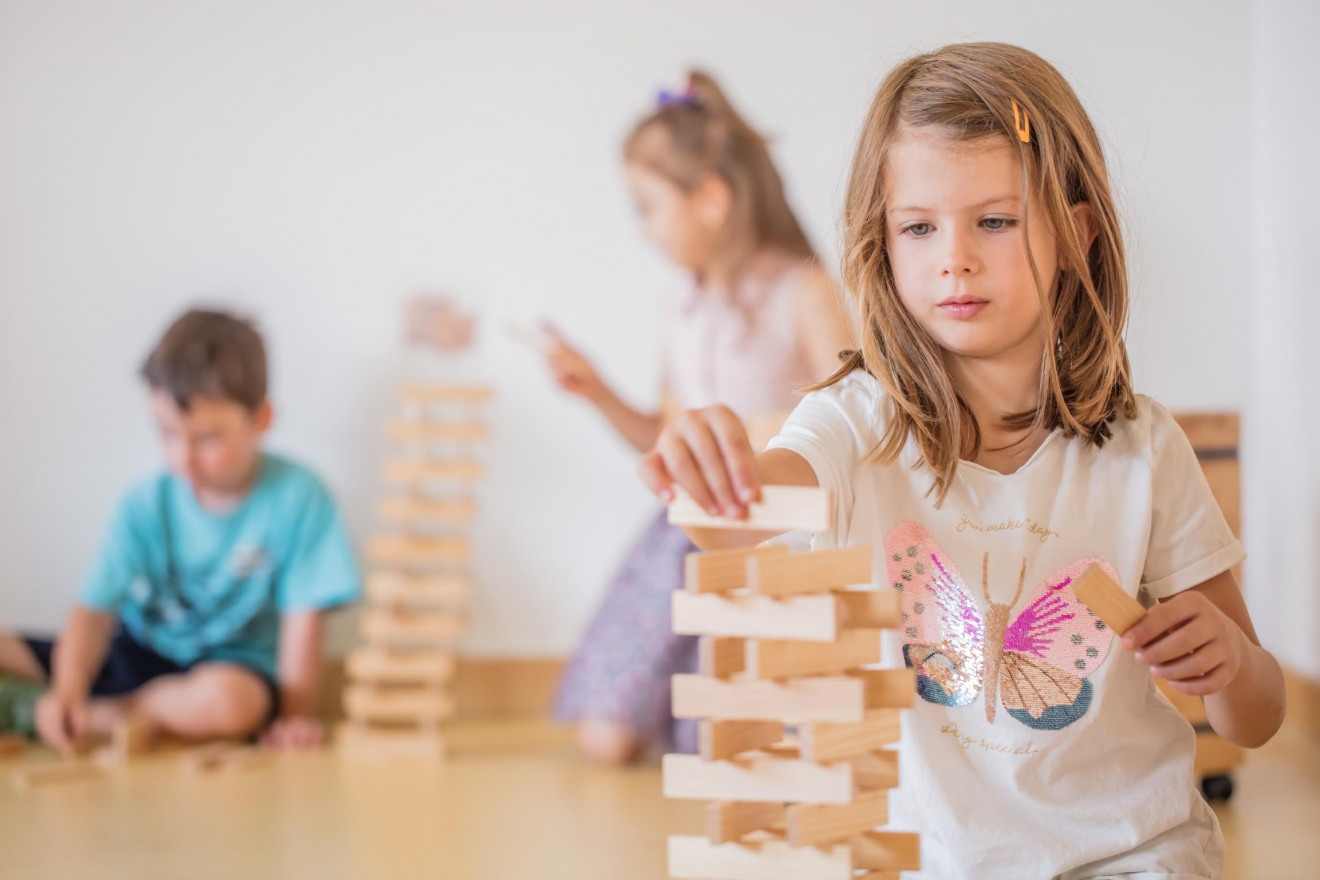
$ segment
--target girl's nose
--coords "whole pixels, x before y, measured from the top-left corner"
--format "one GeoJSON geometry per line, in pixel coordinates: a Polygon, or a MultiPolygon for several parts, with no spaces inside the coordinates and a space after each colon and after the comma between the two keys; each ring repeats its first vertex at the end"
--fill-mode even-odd
{"type": "Polygon", "coordinates": [[[954,277],[974,274],[979,268],[979,263],[967,236],[957,232],[945,235],[945,247],[941,255],[940,268],[941,277],[954,277]]]}

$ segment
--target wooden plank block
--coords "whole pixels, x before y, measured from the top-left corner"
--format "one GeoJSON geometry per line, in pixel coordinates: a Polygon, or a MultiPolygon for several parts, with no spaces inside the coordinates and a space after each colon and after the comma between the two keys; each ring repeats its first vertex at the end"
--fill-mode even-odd
{"type": "Polygon", "coordinates": [[[57,762],[28,767],[14,771],[11,775],[11,783],[15,789],[24,790],[51,784],[87,780],[99,778],[103,771],[96,763],[88,760],[64,760],[57,762]]]}
{"type": "Polygon", "coordinates": [[[149,752],[155,740],[155,730],[146,719],[138,715],[131,713],[113,724],[110,741],[101,758],[102,764],[117,765],[126,763],[149,752]]]}
{"type": "Polygon", "coordinates": [[[383,723],[415,723],[422,724],[437,723],[451,717],[454,711],[454,702],[448,694],[434,688],[379,689],[371,686],[350,684],[343,690],[343,704],[346,717],[356,721],[383,723]]]}
{"type": "Polygon", "coordinates": [[[489,437],[489,429],[484,423],[469,420],[457,421],[424,420],[396,420],[388,423],[386,427],[386,435],[389,440],[400,443],[419,443],[426,444],[449,443],[469,443],[484,440],[489,437]]]}
{"type": "Polygon", "coordinates": [[[719,844],[736,841],[753,832],[782,826],[785,820],[785,809],[782,803],[766,803],[731,801],[714,801],[707,805],[707,837],[712,843],[719,844]]]}
{"type": "Polygon", "coordinates": [[[385,461],[383,468],[383,476],[386,481],[398,484],[412,484],[433,482],[472,483],[484,476],[484,466],[478,460],[464,459],[445,460],[423,459],[397,459],[385,461]]]}
{"type": "Polygon", "coordinates": [[[397,604],[435,606],[447,606],[465,603],[471,596],[471,579],[467,574],[459,572],[419,572],[378,571],[368,574],[366,580],[366,597],[373,602],[384,604],[397,604]]]}
{"type": "Polygon", "coordinates": [[[458,403],[471,404],[487,402],[493,397],[493,389],[488,386],[470,385],[450,385],[411,383],[400,386],[399,395],[402,400],[409,403],[425,405],[458,403]]]}
{"type": "Polygon", "coordinates": [[[883,826],[888,820],[888,792],[884,790],[858,792],[851,803],[843,805],[794,804],[787,807],[784,818],[786,823],[788,841],[794,846],[814,846],[838,842],[857,834],[883,826]]]}
{"type": "Polygon", "coordinates": [[[789,555],[788,546],[781,544],[769,544],[745,548],[689,553],[685,559],[685,590],[696,593],[725,592],[745,587],[747,578],[747,560],[755,558],[775,558],[789,555]]]}
{"type": "Polygon", "coordinates": [[[452,647],[465,633],[467,628],[466,620],[461,616],[446,612],[397,611],[386,609],[369,608],[362,613],[361,632],[367,642],[379,645],[429,644],[452,647]]]}
{"type": "Polygon", "coordinates": [[[850,841],[856,868],[885,871],[920,871],[920,841],[917,833],[872,831],[857,836],[850,841]]]}
{"type": "Polygon", "coordinates": [[[1145,615],[1146,610],[1136,599],[1129,595],[1107,574],[1099,566],[1092,565],[1074,582],[1073,589],[1076,596],[1082,602],[1117,635],[1121,636],[1145,615]]]}
{"type": "Polygon", "coordinates": [[[749,592],[755,595],[782,597],[794,595],[822,593],[852,585],[871,584],[872,550],[868,545],[815,552],[765,558],[751,557],[746,562],[746,579],[749,592]]]}
{"type": "Polygon", "coordinates": [[[864,721],[849,724],[823,723],[803,724],[797,730],[799,744],[803,758],[824,763],[853,757],[880,749],[898,742],[901,734],[900,723],[900,709],[880,709],[868,712],[864,721]]]}
{"type": "Polygon", "coordinates": [[[0,758],[21,756],[26,750],[28,742],[24,735],[7,733],[8,734],[0,734],[0,758]]]}
{"type": "Polygon", "coordinates": [[[803,847],[798,849],[778,840],[715,844],[705,837],[675,835],[668,839],[668,868],[670,876],[679,880],[809,880],[853,880],[853,858],[849,847],[841,845],[829,848],[803,847]]]}
{"type": "Polygon", "coordinates": [[[368,540],[367,555],[374,563],[388,565],[418,565],[462,563],[471,558],[471,542],[464,536],[450,536],[377,535],[368,540]]]}
{"type": "Polygon", "coordinates": [[[1155,682],[1160,691],[1187,720],[1194,725],[1208,723],[1208,716],[1205,709],[1203,699],[1199,696],[1184,694],[1172,689],[1165,680],[1156,678],[1155,682]]]}
{"type": "Polygon", "coordinates": [[[869,791],[894,788],[899,785],[899,752],[892,750],[881,750],[849,759],[854,771],[854,781],[859,790],[869,791]]]}
{"type": "Polygon", "coordinates": [[[745,752],[767,748],[781,742],[785,735],[785,728],[782,722],[771,721],[717,720],[708,719],[700,721],[698,727],[699,753],[703,760],[709,761],[724,760],[745,752]]]}
{"type": "Polygon", "coordinates": [[[444,739],[438,730],[396,729],[376,728],[356,723],[342,724],[336,735],[336,746],[342,753],[355,757],[382,759],[396,758],[436,762],[444,759],[446,751],[444,739]]]}
{"type": "Polygon", "coordinates": [[[914,670],[906,668],[898,669],[863,670],[851,672],[848,674],[865,682],[865,701],[868,709],[897,708],[908,708],[914,704],[916,691],[916,678],[914,670]]]}
{"type": "Polygon", "coordinates": [[[735,637],[701,636],[698,645],[698,668],[701,675],[719,678],[727,678],[745,671],[745,650],[746,640],[735,637]]]}
{"type": "Polygon", "coordinates": [[[354,650],[348,654],[345,664],[346,674],[351,680],[378,683],[425,683],[438,684],[450,680],[454,675],[455,661],[452,655],[425,650],[391,651],[376,647],[362,647],[354,650]]]}
{"type": "Polygon", "coordinates": [[[862,679],[850,676],[816,677],[779,681],[727,681],[695,675],[679,674],[672,677],[672,710],[675,717],[744,720],[776,720],[791,724],[816,721],[859,722],[866,717],[866,684],[862,679]]]}
{"type": "Polygon", "coordinates": [[[833,503],[831,492],[817,488],[793,486],[762,486],[762,501],[749,506],[747,516],[740,520],[732,520],[719,516],[711,516],[681,489],[676,489],[676,498],[668,507],[668,522],[675,525],[760,531],[784,532],[799,529],[815,532],[826,532],[832,529],[833,503]]]}
{"type": "Polygon", "coordinates": [[[662,766],[664,796],[669,798],[747,801],[752,802],[779,802],[843,804],[851,802],[855,786],[854,768],[851,762],[822,765],[802,760],[794,760],[753,753],[733,760],[705,761],[698,755],[666,754],[662,766]]]}
{"type": "Polygon", "coordinates": [[[900,592],[891,588],[874,590],[864,590],[842,591],[833,594],[839,603],[841,626],[853,628],[867,628],[894,629],[899,627],[902,617],[900,592]]]}
{"type": "Polygon", "coordinates": [[[730,597],[718,594],[696,594],[676,590],[672,595],[671,615],[673,631],[678,634],[781,638],[828,642],[837,638],[840,626],[841,606],[836,594],[796,597],[782,600],[763,597],[730,597]]]}
{"type": "Polygon", "coordinates": [[[880,629],[851,629],[840,632],[838,639],[832,642],[808,642],[797,640],[750,640],[746,641],[745,664],[748,677],[755,679],[771,679],[840,672],[880,661],[881,648],[880,629]]]}
{"type": "Polygon", "coordinates": [[[403,496],[383,498],[379,504],[378,515],[382,522],[390,524],[449,523],[470,521],[475,517],[477,506],[474,499],[465,497],[451,498],[438,498],[403,496]]]}

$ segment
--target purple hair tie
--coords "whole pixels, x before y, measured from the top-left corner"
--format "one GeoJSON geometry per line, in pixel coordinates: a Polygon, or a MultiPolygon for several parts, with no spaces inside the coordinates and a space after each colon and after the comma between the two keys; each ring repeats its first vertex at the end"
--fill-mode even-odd
{"type": "Polygon", "coordinates": [[[657,107],[681,106],[697,107],[699,103],[694,89],[690,85],[679,92],[672,92],[668,90],[660,90],[657,97],[657,107]]]}

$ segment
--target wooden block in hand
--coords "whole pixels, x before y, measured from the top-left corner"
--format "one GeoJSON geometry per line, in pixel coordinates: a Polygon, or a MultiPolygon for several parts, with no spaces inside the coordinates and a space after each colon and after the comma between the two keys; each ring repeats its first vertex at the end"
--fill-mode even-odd
{"type": "Polygon", "coordinates": [[[762,501],[748,506],[746,518],[736,520],[709,514],[684,492],[676,489],[676,498],[668,507],[668,521],[675,525],[708,528],[736,529],[750,531],[783,532],[798,530],[814,532],[827,532],[832,528],[833,506],[831,492],[817,488],[796,486],[762,486],[762,501]]]}
{"type": "Polygon", "coordinates": [[[1074,582],[1073,589],[1077,598],[1114,632],[1121,636],[1145,615],[1146,610],[1136,599],[1129,595],[1099,566],[1092,565],[1074,582]]]}

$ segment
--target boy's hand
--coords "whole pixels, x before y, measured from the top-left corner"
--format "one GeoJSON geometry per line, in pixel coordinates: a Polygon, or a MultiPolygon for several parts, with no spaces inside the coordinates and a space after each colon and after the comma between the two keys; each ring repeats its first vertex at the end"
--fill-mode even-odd
{"type": "Polygon", "coordinates": [[[309,716],[289,716],[276,719],[263,734],[260,741],[262,745],[279,749],[303,750],[320,748],[324,744],[325,738],[324,725],[316,718],[309,716]]]}
{"type": "Polygon", "coordinates": [[[88,730],[88,699],[70,696],[51,689],[39,698],[35,707],[35,720],[38,732],[45,743],[65,755],[69,755],[77,751],[88,730]]]}
{"type": "Polygon", "coordinates": [[[1235,679],[1242,662],[1244,634],[1241,628],[1207,597],[1197,590],[1187,590],[1157,604],[1121,638],[1124,646],[1135,651],[1136,659],[1150,668],[1153,675],[1167,680],[1173,689],[1185,694],[1205,696],[1219,692],[1235,679]]]}
{"type": "Polygon", "coordinates": [[[674,485],[681,487],[710,515],[737,519],[745,516],[747,505],[760,498],[760,483],[753,451],[744,425],[731,410],[721,405],[684,413],[663,429],[653,450],[642,459],[639,469],[643,481],[666,504],[674,499],[674,485]]]}

